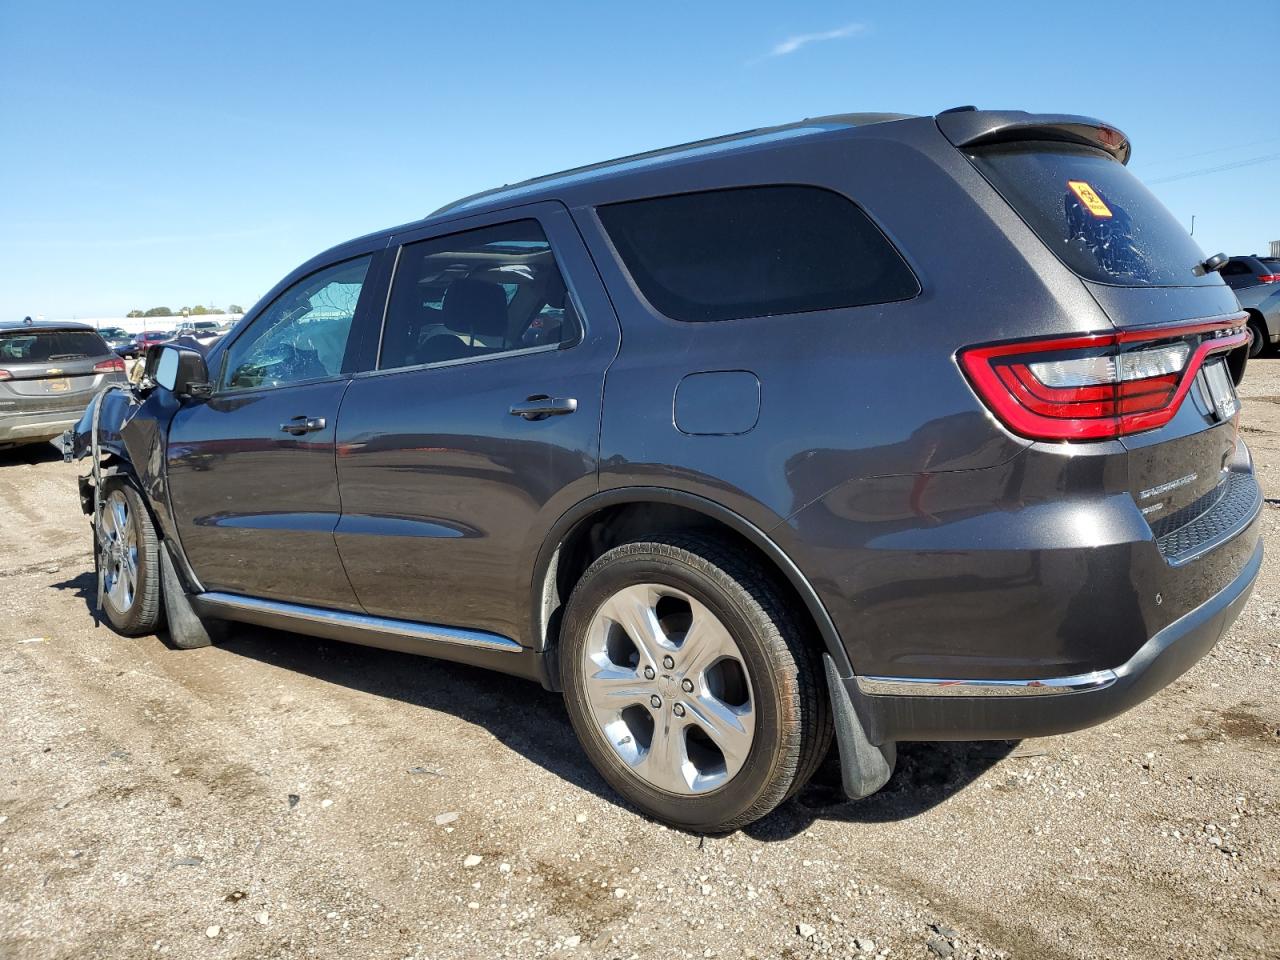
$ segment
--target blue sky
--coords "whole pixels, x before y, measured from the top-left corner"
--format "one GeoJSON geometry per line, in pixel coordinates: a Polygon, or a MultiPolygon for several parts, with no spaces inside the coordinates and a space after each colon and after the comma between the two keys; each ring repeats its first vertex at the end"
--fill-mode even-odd
{"type": "Polygon", "coordinates": [[[820,114],[869,110],[931,114],[957,104],[1090,114],[1119,126],[1136,142],[1132,166],[1186,224],[1196,214],[1196,237],[1207,251],[1255,252],[1280,235],[1280,127],[1275,46],[1280,20],[1265,4],[1217,17],[1202,3],[744,3],[326,3],[28,3],[0,0],[0,316],[109,316],[138,306],[251,303],[294,265],[336,241],[424,215],[449,199],[505,182],[648,148],[820,114]],[[1264,156],[1267,161],[1200,173],[1264,156]]]}

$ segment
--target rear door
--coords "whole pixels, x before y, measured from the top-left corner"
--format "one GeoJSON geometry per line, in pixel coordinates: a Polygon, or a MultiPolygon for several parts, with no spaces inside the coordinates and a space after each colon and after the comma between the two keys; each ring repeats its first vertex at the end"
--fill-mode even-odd
{"type": "Polygon", "coordinates": [[[63,415],[73,420],[110,375],[121,372],[120,366],[99,334],[91,330],[32,327],[0,332],[0,417],[36,417],[47,414],[52,422],[63,415]]]}
{"type": "Polygon", "coordinates": [[[374,253],[331,264],[300,279],[272,301],[222,352],[212,398],[185,402],[171,423],[167,456],[169,492],[183,548],[205,589],[348,610],[360,609],[340,561],[332,535],[340,512],[334,449],[335,424],[341,399],[359,362],[359,323],[375,299],[374,253]]]}
{"type": "Polygon", "coordinates": [[[392,240],[399,248],[376,370],[356,376],[342,403],[337,438],[342,515],[336,534],[342,559],[361,602],[369,614],[485,630],[516,639],[523,634],[530,608],[531,558],[544,533],[565,510],[596,491],[601,398],[605,371],[618,349],[619,331],[609,300],[567,212],[557,203],[543,203],[405,234],[392,240]]]}

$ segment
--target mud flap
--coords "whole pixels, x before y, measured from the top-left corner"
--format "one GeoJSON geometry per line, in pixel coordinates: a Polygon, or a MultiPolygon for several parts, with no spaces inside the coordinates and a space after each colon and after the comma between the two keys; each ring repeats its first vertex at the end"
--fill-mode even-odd
{"type": "Polygon", "coordinates": [[[825,653],[823,659],[829,689],[840,760],[842,784],[845,793],[851,799],[862,799],[881,789],[892,775],[896,760],[896,743],[890,742],[880,745],[872,744],[862,723],[854,708],[847,689],[830,655],[825,653]]]}
{"type": "Polygon", "coordinates": [[[190,603],[184,587],[177,573],[166,542],[161,542],[159,551],[162,579],[161,588],[170,642],[177,649],[194,649],[211,645],[216,632],[196,614],[190,603]]]}

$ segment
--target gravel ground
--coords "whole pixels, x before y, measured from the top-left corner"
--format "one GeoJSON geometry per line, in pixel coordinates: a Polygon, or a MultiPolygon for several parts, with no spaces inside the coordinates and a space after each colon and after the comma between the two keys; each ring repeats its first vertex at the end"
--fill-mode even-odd
{"type": "Polygon", "coordinates": [[[1255,593],[1232,631],[1204,661],[1152,701],[1102,726],[1069,736],[1014,743],[904,744],[896,777],[881,795],[853,805],[819,784],[746,832],[706,839],[666,829],[622,806],[583,759],[558,698],[533,685],[464,667],[245,627],[220,646],[182,654],[153,638],[127,640],[93,624],[90,546],[71,467],[41,449],[0,455],[0,956],[8,958],[179,956],[185,958],[755,957],[1280,957],[1280,585],[1280,359],[1252,363],[1244,387],[1244,425],[1266,492],[1267,561],[1255,593]]]}

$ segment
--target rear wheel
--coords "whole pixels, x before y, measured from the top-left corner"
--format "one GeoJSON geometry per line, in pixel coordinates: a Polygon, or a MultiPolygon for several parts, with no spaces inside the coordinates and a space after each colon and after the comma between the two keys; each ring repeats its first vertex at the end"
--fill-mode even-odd
{"type": "Polygon", "coordinates": [[[95,528],[99,575],[102,586],[102,606],[108,620],[118,632],[128,636],[151,634],[161,622],[160,572],[158,558],[158,540],[149,515],[138,492],[126,482],[110,481],[104,485],[102,501],[95,528]]]}
{"type": "Polygon", "coordinates": [[[1267,349],[1269,345],[1265,330],[1261,322],[1255,318],[1249,318],[1248,325],[1251,336],[1248,353],[1250,358],[1260,357],[1267,349]]]}
{"type": "Polygon", "coordinates": [[[767,814],[810,778],[830,744],[831,722],[818,659],[776,587],[737,553],[711,537],[682,536],[618,546],[595,561],[579,581],[567,605],[561,642],[568,713],[592,763],[615,789],[640,809],[671,824],[691,830],[718,832],[739,828],[767,814]]]}

